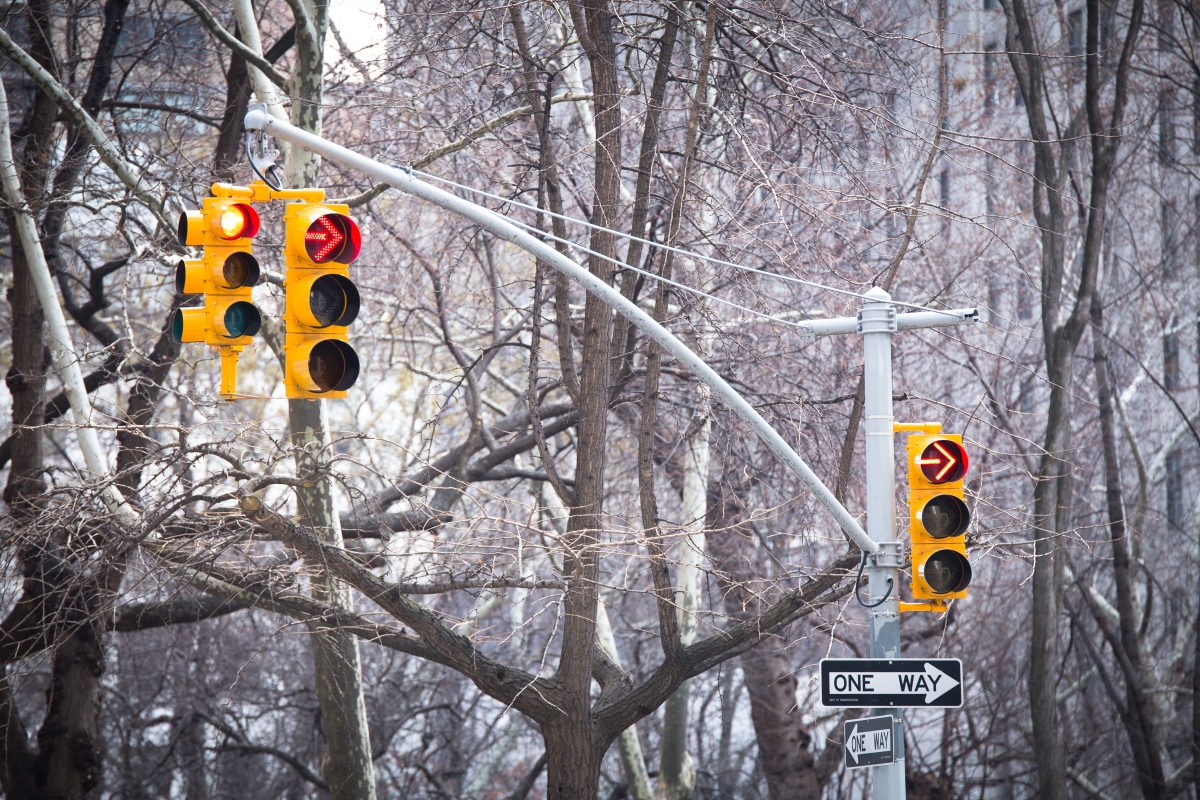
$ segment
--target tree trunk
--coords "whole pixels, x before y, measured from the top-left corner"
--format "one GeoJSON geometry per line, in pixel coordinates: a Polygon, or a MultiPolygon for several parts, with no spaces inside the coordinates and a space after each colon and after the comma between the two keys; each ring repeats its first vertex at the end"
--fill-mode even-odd
{"type": "Polygon", "coordinates": [[[741,656],[739,662],[743,671],[751,708],[751,717],[770,800],[820,800],[824,781],[818,775],[814,754],[811,749],[812,737],[803,724],[796,702],[797,680],[785,651],[770,648],[767,642],[741,656]]]}
{"type": "MultiPolygon", "coordinates": [[[[322,773],[335,800],[373,800],[376,793],[361,674],[361,665],[357,637],[338,628],[317,624],[313,628],[314,684],[321,711],[326,750],[322,773]]],[[[319,454],[328,451],[330,442],[325,401],[291,400],[288,405],[293,444],[297,447],[297,475],[314,477],[311,489],[297,489],[299,511],[317,536],[335,546],[342,547],[340,519],[329,478],[317,476],[320,469],[319,454]]],[[[342,582],[328,576],[321,564],[311,564],[313,598],[344,608],[352,608],[349,590],[342,582]]]]}
{"type": "MultiPolygon", "coordinates": [[[[335,800],[375,800],[375,784],[357,638],[344,631],[321,625],[313,625],[314,683],[321,711],[326,750],[321,772],[335,800]]],[[[315,475],[322,465],[318,456],[329,449],[328,409],[325,400],[289,400],[289,418],[293,445],[301,449],[297,451],[297,475],[314,477],[312,488],[296,490],[300,511],[320,538],[335,546],[342,547],[340,520],[330,480],[315,475]]],[[[292,105],[292,124],[312,133],[320,135],[323,92],[323,50],[328,21],[328,4],[319,0],[299,0],[304,14],[296,19],[296,58],[292,79],[295,95],[292,105]]],[[[286,171],[289,187],[302,188],[316,186],[321,158],[302,148],[290,148],[286,171]]],[[[321,564],[309,564],[313,572],[312,590],[315,598],[347,609],[352,606],[348,587],[326,574],[321,564]]]]}
{"type": "MultiPolygon", "coordinates": [[[[745,686],[751,702],[751,718],[763,773],[771,800],[793,800],[797,798],[819,798],[832,771],[818,764],[811,749],[812,738],[796,705],[795,694],[797,683],[785,651],[767,649],[766,643],[740,656],[745,686]]],[[[723,483],[714,485],[709,510],[709,551],[714,561],[727,613],[736,620],[758,611],[762,601],[746,588],[746,582],[754,578],[757,558],[752,556],[747,533],[740,528],[745,518],[745,495],[749,485],[730,486],[723,483]]]]}
{"type": "Polygon", "coordinates": [[[587,714],[577,715],[567,710],[559,724],[543,727],[547,759],[547,800],[597,800],[599,787],[600,771],[604,750],[599,751],[592,740],[587,714]]]}
{"type": "Polygon", "coordinates": [[[1145,800],[1160,800],[1165,790],[1165,776],[1146,691],[1146,677],[1142,668],[1140,643],[1130,572],[1130,560],[1117,452],[1112,397],[1104,339],[1103,305],[1098,291],[1092,296],[1091,311],[1094,367],[1104,459],[1107,508],[1119,621],[1119,641],[1111,641],[1124,672],[1127,712],[1126,729],[1137,770],[1139,785],[1145,800]]]}
{"type": "MultiPolygon", "coordinates": [[[[636,726],[630,726],[618,736],[617,743],[627,787],[627,793],[632,800],[653,800],[645,761],[636,726]]],[[[600,646],[614,663],[620,666],[621,662],[606,609],[602,601],[597,607],[597,639],[600,646]]]]}
{"type": "MultiPolygon", "coordinates": [[[[705,416],[688,436],[684,451],[683,488],[683,525],[688,532],[680,546],[677,574],[676,605],[680,643],[686,646],[694,642],[697,631],[696,613],[702,604],[702,575],[701,568],[705,553],[705,535],[711,423],[704,408],[707,403],[707,392],[701,390],[699,403],[705,416]]],[[[685,681],[665,703],[658,794],[659,800],[685,800],[691,796],[696,786],[695,764],[687,749],[689,681],[685,681]]]]}
{"type": "Polygon", "coordinates": [[[39,796],[48,800],[73,800],[91,797],[102,779],[102,750],[98,743],[99,683],[104,670],[103,631],[98,619],[94,618],[81,626],[56,648],[53,661],[51,682],[47,690],[47,712],[38,734],[39,754],[34,770],[40,785],[39,796]]]}

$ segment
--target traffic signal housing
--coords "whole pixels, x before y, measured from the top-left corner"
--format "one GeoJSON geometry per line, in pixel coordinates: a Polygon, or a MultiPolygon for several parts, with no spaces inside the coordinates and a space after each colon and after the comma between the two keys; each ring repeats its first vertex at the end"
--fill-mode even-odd
{"type": "Polygon", "coordinates": [[[181,214],[178,229],[178,244],[204,249],[199,259],[183,259],[178,262],[175,281],[178,294],[203,295],[203,306],[181,308],[175,313],[172,328],[175,339],[183,343],[202,342],[219,350],[222,367],[221,393],[228,401],[236,396],[236,373],[238,354],[261,328],[261,314],[251,301],[252,290],[260,279],[260,267],[252,252],[252,242],[260,227],[259,215],[249,203],[223,197],[205,197],[200,210],[186,210],[181,214]]]}
{"type": "Polygon", "coordinates": [[[361,237],[357,224],[348,216],[349,206],[336,204],[303,202],[285,206],[285,318],[286,330],[285,387],[288,398],[344,398],[359,376],[359,360],[348,340],[348,329],[357,317],[360,305],[359,291],[349,277],[349,266],[358,256],[361,249],[361,237]]]}
{"type": "Polygon", "coordinates": [[[970,512],[964,500],[963,485],[969,466],[969,458],[960,434],[939,434],[911,435],[907,443],[911,550],[912,591],[914,598],[924,600],[944,600],[966,597],[972,571],[966,552],[965,537],[970,524],[970,512]]]}

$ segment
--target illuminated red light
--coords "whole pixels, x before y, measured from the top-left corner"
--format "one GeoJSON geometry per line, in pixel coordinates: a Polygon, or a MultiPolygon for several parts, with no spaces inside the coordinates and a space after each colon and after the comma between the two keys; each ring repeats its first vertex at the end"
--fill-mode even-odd
{"type": "Polygon", "coordinates": [[[313,262],[319,264],[334,261],[345,264],[353,262],[358,256],[361,246],[361,239],[357,225],[346,215],[330,213],[319,216],[309,227],[304,236],[305,247],[309,257],[313,262]]]}
{"type": "Polygon", "coordinates": [[[242,238],[252,238],[258,233],[260,225],[259,215],[250,205],[237,203],[226,206],[217,213],[216,223],[217,235],[224,239],[231,240],[242,238]]]}
{"type": "Polygon", "coordinates": [[[925,478],[932,483],[939,484],[961,480],[967,471],[968,458],[965,450],[956,442],[942,439],[930,443],[916,460],[916,464],[920,467],[925,478]]]}

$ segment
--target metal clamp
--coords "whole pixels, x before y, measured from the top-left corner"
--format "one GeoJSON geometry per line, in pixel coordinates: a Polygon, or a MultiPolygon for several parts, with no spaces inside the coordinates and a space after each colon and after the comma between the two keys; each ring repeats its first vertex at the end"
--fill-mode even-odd
{"type": "Polygon", "coordinates": [[[890,568],[899,569],[901,566],[901,543],[897,541],[886,541],[884,542],[879,542],[879,551],[875,556],[875,566],[881,568],[890,568]]]}
{"type": "Polygon", "coordinates": [[[867,306],[857,312],[857,330],[858,334],[884,332],[893,333],[898,330],[895,307],[888,306],[879,306],[873,307],[867,306]]]}
{"type": "Polygon", "coordinates": [[[283,189],[283,180],[276,162],[280,154],[279,149],[268,143],[268,135],[265,131],[247,129],[245,135],[245,150],[249,164],[257,177],[273,189],[278,191],[283,189]]]}

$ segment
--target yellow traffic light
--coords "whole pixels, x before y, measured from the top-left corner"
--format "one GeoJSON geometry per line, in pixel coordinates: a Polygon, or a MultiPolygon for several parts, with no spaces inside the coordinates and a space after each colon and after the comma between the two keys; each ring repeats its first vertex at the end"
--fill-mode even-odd
{"type": "Polygon", "coordinates": [[[219,197],[205,197],[201,210],[187,210],[180,216],[178,240],[181,245],[203,247],[203,256],[198,259],[181,259],[176,270],[176,291],[182,294],[203,296],[203,307],[180,308],[173,320],[173,334],[179,342],[202,342],[219,350],[222,363],[221,395],[232,400],[236,394],[236,367],[239,353],[260,330],[261,314],[251,301],[252,290],[259,280],[261,268],[251,252],[253,238],[259,231],[260,223],[258,214],[250,204],[219,197]]]}
{"type": "Polygon", "coordinates": [[[348,341],[348,327],[357,317],[360,305],[359,291],[349,277],[348,265],[357,258],[361,249],[361,237],[357,224],[348,216],[349,206],[323,203],[293,203],[285,206],[286,330],[285,387],[288,398],[344,397],[359,376],[359,359],[348,341]]]}
{"type": "Polygon", "coordinates": [[[966,597],[972,573],[965,546],[965,536],[970,524],[970,512],[963,498],[963,485],[970,461],[960,435],[947,434],[910,435],[907,446],[912,570],[912,592],[915,599],[942,600],[966,597]]]}

